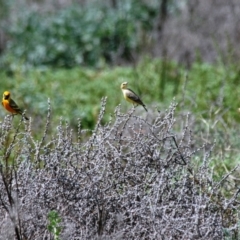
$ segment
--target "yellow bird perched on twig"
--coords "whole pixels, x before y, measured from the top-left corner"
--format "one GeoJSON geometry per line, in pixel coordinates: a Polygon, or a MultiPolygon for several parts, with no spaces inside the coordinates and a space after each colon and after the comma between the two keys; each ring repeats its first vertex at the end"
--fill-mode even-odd
{"type": "Polygon", "coordinates": [[[3,94],[2,104],[5,109],[13,114],[13,115],[18,114],[22,115],[26,120],[29,120],[25,115],[23,112],[14,101],[15,100],[12,100],[10,96],[10,92],[9,91],[5,91],[3,94]]]}
{"type": "Polygon", "coordinates": [[[137,94],[132,90],[128,88],[127,87],[128,82],[127,84],[127,82],[123,82],[121,85],[122,92],[124,97],[127,101],[132,103],[135,107],[135,105],[139,105],[143,106],[143,107],[147,112],[147,107],[146,109],[145,105],[137,94]]]}

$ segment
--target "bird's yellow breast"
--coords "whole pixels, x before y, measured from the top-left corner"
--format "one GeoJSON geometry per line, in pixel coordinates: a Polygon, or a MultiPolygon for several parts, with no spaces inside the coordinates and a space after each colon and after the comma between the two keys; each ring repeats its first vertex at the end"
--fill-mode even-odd
{"type": "Polygon", "coordinates": [[[127,89],[122,89],[123,95],[125,99],[126,100],[131,103],[135,103],[132,99],[128,97],[129,93],[129,90],[127,89]]]}

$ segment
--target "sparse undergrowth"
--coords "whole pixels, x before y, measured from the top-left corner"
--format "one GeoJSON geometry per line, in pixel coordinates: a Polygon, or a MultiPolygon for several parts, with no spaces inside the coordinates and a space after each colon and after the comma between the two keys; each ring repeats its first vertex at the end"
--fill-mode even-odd
{"type": "Polygon", "coordinates": [[[149,116],[145,119],[137,115],[134,109],[124,115],[117,107],[111,121],[105,125],[101,124],[105,109],[106,100],[104,98],[97,123],[90,136],[81,127],[80,120],[77,134],[73,132],[67,124],[59,123],[56,134],[50,137],[48,131],[51,113],[49,109],[46,125],[42,140],[36,142],[32,136],[31,129],[27,122],[20,122],[18,126],[14,126],[11,117],[6,117],[0,126],[1,159],[0,178],[0,239],[52,239],[52,232],[48,230],[49,223],[48,218],[50,212],[55,212],[58,219],[52,226],[60,232],[60,239],[221,239],[228,237],[235,240],[239,237],[238,232],[239,189],[231,178],[237,170],[237,166],[218,180],[214,180],[214,174],[211,167],[211,154],[215,145],[209,142],[196,143],[196,138],[192,134],[192,126],[190,114],[181,117],[181,123],[175,115],[176,104],[172,103],[166,111],[155,116],[149,116]],[[230,183],[233,187],[229,190],[230,183]]]}

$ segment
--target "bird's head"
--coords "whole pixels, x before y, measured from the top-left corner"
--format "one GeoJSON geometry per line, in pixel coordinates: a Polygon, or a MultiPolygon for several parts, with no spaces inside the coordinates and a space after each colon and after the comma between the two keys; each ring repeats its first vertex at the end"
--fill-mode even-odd
{"type": "Polygon", "coordinates": [[[127,87],[128,82],[127,84],[127,82],[123,82],[121,85],[121,89],[126,89],[127,87]]]}
{"type": "Polygon", "coordinates": [[[10,92],[9,91],[5,91],[3,94],[3,99],[8,100],[10,97],[10,92]]]}

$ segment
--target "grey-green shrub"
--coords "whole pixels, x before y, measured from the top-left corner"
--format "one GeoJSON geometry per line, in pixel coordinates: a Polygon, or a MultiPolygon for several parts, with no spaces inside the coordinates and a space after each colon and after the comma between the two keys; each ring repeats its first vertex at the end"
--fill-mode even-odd
{"type": "Polygon", "coordinates": [[[98,121],[89,138],[79,122],[78,132],[73,132],[68,125],[60,122],[55,135],[48,136],[48,130],[50,118],[50,110],[47,119],[46,127],[41,141],[35,140],[32,136],[31,129],[27,122],[20,122],[18,126],[12,126],[11,116],[7,117],[1,122],[0,135],[1,148],[0,169],[0,239],[13,239],[14,233],[17,239],[40,239],[44,236],[50,240],[52,234],[47,231],[48,221],[48,213],[54,209],[61,217],[61,232],[60,239],[189,239],[222,239],[226,236],[230,236],[234,239],[238,239],[239,188],[235,184],[229,190],[232,180],[229,176],[236,172],[238,166],[230,171],[218,181],[214,180],[210,163],[214,145],[208,142],[202,146],[196,143],[191,129],[193,125],[189,115],[177,117],[175,113],[176,104],[174,103],[165,111],[147,119],[135,115],[134,108],[126,114],[121,113],[119,107],[115,110],[113,119],[107,124],[102,125],[101,120],[104,114],[106,103],[104,99],[98,121]],[[175,125],[182,126],[178,132],[174,132],[175,125]],[[228,197],[223,193],[226,188],[228,197]]]}

